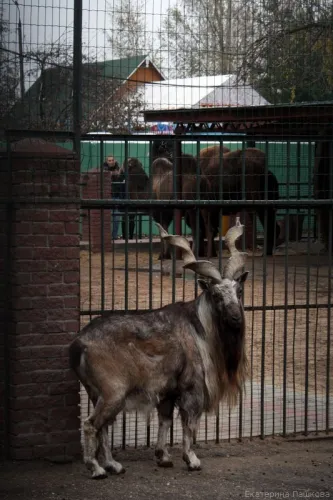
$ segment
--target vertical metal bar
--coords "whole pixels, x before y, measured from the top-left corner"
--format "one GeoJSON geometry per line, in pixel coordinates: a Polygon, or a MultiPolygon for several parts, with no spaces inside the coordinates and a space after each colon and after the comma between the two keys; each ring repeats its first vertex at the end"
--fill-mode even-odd
{"type": "Polygon", "coordinates": [[[138,413],[136,410],[135,415],[135,434],[134,441],[135,439],[135,443],[134,445],[136,449],[138,445],[138,413]]]}
{"type": "MultiPolygon", "coordinates": [[[[283,436],[286,436],[287,428],[286,422],[287,412],[287,353],[288,331],[288,273],[289,261],[288,257],[289,235],[289,208],[287,208],[286,213],[286,217],[285,232],[286,236],[285,243],[285,288],[284,301],[285,305],[284,314],[284,330],[283,353],[283,436]]],[[[290,141],[287,141],[287,168],[286,191],[286,197],[289,201],[290,197],[290,141]]]]}
{"type": "Polygon", "coordinates": [[[220,441],[220,403],[217,408],[216,417],[216,437],[215,441],[217,445],[220,441]]]}
{"type": "Polygon", "coordinates": [[[126,447],[126,411],[123,411],[122,426],[122,449],[125,449],[126,447]]]}
{"type": "Polygon", "coordinates": [[[333,217],[332,210],[333,190],[333,146],[332,141],[330,141],[329,152],[329,192],[330,204],[329,213],[328,256],[329,260],[328,265],[328,290],[327,319],[327,348],[326,371],[326,433],[329,433],[330,425],[330,389],[331,351],[331,297],[332,290],[331,286],[332,268],[332,242],[333,236],[332,232],[333,228],[333,217]]]}
{"type": "Polygon", "coordinates": [[[273,416],[272,429],[272,435],[275,436],[275,353],[276,331],[276,311],[274,310],[275,300],[275,276],[276,272],[275,265],[275,261],[273,258],[272,275],[272,300],[273,314],[272,337],[272,412],[273,416]]]}
{"type": "Polygon", "coordinates": [[[317,266],[316,273],[315,297],[316,311],[315,327],[314,336],[314,381],[315,413],[315,426],[316,434],[318,434],[318,389],[317,366],[317,352],[318,330],[318,319],[319,315],[318,304],[319,279],[319,266],[317,266]]]}
{"type": "Polygon", "coordinates": [[[91,233],[91,211],[92,210],[88,209],[88,216],[87,214],[88,220],[88,236],[89,244],[88,248],[89,248],[88,252],[89,258],[88,256],[89,272],[89,302],[90,322],[92,318],[91,312],[92,310],[92,254],[91,233]]]}
{"type": "MultiPolygon", "coordinates": [[[[177,156],[178,150],[176,142],[174,142],[173,147],[173,198],[177,200],[177,175],[178,165],[177,156]]],[[[177,250],[173,248],[172,251],[172,303],[176,302],[176,260],[178,256],[177,250]]],[[[177,225],[176,221],[177,221],[178,214],[177,210],[174,210],[173,215],[174,230],[174,234],[180,234],[180,231],[177,232],[177,225]]]]}
{"type": "Polygon", "coordinates": [[[224,197],[223,190],[223,140],[221,140],[219,144],[220,145],[219,164],[219,201],[221,204],[221,210],[219,214],[219,225],[220,229],[219,234],[219,260],[218,264],[220,272],[222,269],[222,247],[223,249],[222,240],[222,231],[223,225],[222,227],[223,207],[223,201],[224,197]]]}
{"type": "MultiPolygon", "coordinates": [[[[305,357],[306,355],[305,364],[305,391],[304,410],[305,414],[304,421],[304,434],[308,436],[308,416],[309,394],[309,365],[310,343],[310,310],[309,306],[310,302],[310,240],[310,234],[308,229],[307,245],[306,274],[306,342],[305,357]]],[[[312,178],[310,169],[308,169],[308,193],[311,193],[311,188],[312,178]]],[[[310,226],[311,214],[311,208],[308,208],[307,212],[308,218],[308,227],[310,226]]],[[[310,154],[310,148],[308,148],[308,154],[310,154]]]]}
{"type": "MultiPolygon", "coordinates": [[[[251,342],[250,357],[251,361],[250,378],[250,440],[253,436],[253,392],[254,372],[253,367],[254,369],[254,332],[255,312],[252,306],[251,323],[251,342]]],[[[252,281],[251,304],[254,305],[255,282],[254,277],[255,275],[254,270],[255,272],[254,258],[252,258],[252,266],[251,271],[252,281]]],[[[252,232],[252,243],[254,249],[255,247],[255,234],[256,233],[252,232]]]]}
{"type": "MultiPolygon", "coordinates": [[[[264,216],[264,234],[263,257],[263,280],[262,303],[262,335],[261,358],[261,416],[260,427],[261,439],[264,439],[265,435],[265,368],[266,370],[265,361],[266,337],[266,303],[267,281],[267,207],[265,207],[264,216]]],[[[265,148],[266,153],[265,156],[265,176],[264,197],[266,201],[268,198],[268,158],[269,152],[268,141],[266,141],[265,148]]]]}
{"type": "MultiPolygon", "coordinates": [[[[125,241],[125,281],[124,285],[125,291],[125,311],[128,312],[128,301],[129,271],[129,258],[128,254],[129,250],[128,243],[128,233],[129,229],[128,218],[128,210],[129,206],[126,204],[125,211],[125,215],[123,212],[119,218],[122,226],[123,218],[125,216],[125,236],[123,233],[123,237],[125,241]]],[[[128,173],[128,141],[129,140],[125,139],[125,153],[124,157],[125,173],[125,197],[127,201],[129,198],[128,173]]]]}
{"type": "MultiPolygon", "coordinates": [[[[301,145],[300,141],[297,141],[296,149],[297,161],[297,199],[300,199],[301,197],[301,151],[301,145]]],[[[309,150],[311,146],[311,145],[309,142],[309,150]]],[[[310,164],[309,163],[308,168],[310,168],[310,164]]]]}
{"type": "MultiPolygon", "coordinates": [[[[296,375],[295,371],[296,365],[296,336],[297,326],[296,328],[297,320],[297,310],[295,307],[294,316],[293,341],[292,348],[292,358],[293,380],[293,390],[294,424],[294,433],[298,432],[297,431],[297,421],[296,416],[297,412],[296,403],[296,375]]],[[[294,271],[294,277],[293,288],[294,292],[293,303],[296,304],[296,288],[297,278],[296,265],[294,271]]]]}
{"type": "Polygon", "coordinates": [[[8,200],[6,204],[6,246],[4,252],[4,260],[5,264],[4,269],[4,328],[3,344],[4,360],[4,446],[4,456],[9,459],[10,457],[10,437],[11,433],[10,404],[11,391],[10,362],[10,346],[9,341],[11,317],[11,282],[10,280],[12,264],[12,254],[11,250],[13,219],[12,192],[12,160],[10,142],[7,138],[7,178],[8,200]]]}
{"type": "MultiPolygon", "coordinates": [[[[101,208],[100,210],[101,232],[101,309],[104,313],[105,305],[105,235],[104,212],[105,209],[101,208]]],[[[100,142],[100,156],[101,160],[100,165],[100,198],[103,199],[104,197],[104,171],[102,165],[102,159],[104,155],[104,143],[102,139],[100,142]]]]}
{"type": "Polygon", "coordinates": [[[82,0],[74,0],[74,37],[73,44],[74,42],[73,61],[73,120],[74,142],[74,150],[80,159],[81,120],[82,116],[82,0]]]}

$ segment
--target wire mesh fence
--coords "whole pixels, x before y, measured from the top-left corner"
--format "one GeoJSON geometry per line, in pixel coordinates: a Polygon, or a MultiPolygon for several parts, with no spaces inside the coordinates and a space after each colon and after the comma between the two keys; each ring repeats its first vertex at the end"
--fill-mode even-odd
{"type": "MultiPolygon", "coordinates": [[[[171,231],[187,235],[197,255],[211,259],[220,269],[227,256],[222,238],[237,214],[241,216],[246,228],[241,247],[249,252],[251,277],[247,283],[244,297],[247,325],[247,351],[250,362],[250,378],[236,410],[221,406],[218,415],[204,416],[196,438],[202,440],[328,430],[332,429],[331,296],[332,244],[332,93],[333,2],[329,0],[233,0],[186,0],[163,2],[152,0],[71,1],[67,0],[24,2],[14,0],[1,2],[0,21],[0,104],[4,147],[20,139],[44,138],[55,145],[78,153],[81,163],[81,305],[82,327],[94,316],[110,311],[155,309],[176,300],[190,300],[200,292],[192,274],[183,272],[175,256],[163,255],[154,220],[162,223],[171,231]]],[[[156,440],[156,415],[149,421],[139,413],[124,414],[110,430],[112,446],[150,444],[156,440]]],[[[170,442],[179,441],[180,430],[177,418],[171,430],[170,442]]],[[[81,405],[83,419],[88,413],[88,401],[83,390],[81,405]]]]}

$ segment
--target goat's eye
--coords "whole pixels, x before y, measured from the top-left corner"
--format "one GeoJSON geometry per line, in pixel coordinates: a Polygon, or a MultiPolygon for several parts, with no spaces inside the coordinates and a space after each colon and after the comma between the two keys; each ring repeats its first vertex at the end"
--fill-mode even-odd
{"type": "Polygon", "coordinates": [[[242,291],[243,291],[241,286],[238,285],[236,291],[237,297],[240,298],[242,297],[242,291]]]}

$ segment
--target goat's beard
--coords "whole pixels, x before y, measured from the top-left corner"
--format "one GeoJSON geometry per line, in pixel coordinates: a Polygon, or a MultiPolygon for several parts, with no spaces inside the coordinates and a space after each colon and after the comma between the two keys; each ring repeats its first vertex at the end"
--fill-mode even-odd
{"type": "Polygon", "coordinates": [[[227,374],[230,381],[234,379],[241,361],[244,337],[244,319],[242,305],[239,303],[234,305],[234,307],[230,307],[230,304],[224,309],[223,314],[219,315],[219,325],[220,323],[219,333],[223,349],[223,353],[227,374]]]}

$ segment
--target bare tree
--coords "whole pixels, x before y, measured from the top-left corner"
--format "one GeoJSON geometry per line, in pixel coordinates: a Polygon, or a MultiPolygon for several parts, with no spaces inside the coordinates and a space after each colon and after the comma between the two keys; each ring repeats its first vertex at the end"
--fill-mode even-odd
{"type": "Polygon", "coordinates": [[[113,3],[108,2],[108,17],[110,21],[111,28],[104,31],[111,47],[114,58],[124,58],[138,55],[147,54],[154,63],[159,66],[161,62],[159,40],[153,37],[152,29],[147,24],[147,20],[146,9],[144,0],[114,0],[113,3]]]}
{"type": "Polygon", "coordinates": [[[242,80],[246,79],[250,83],[258,88],[265,98],[272,102],[294,102],[332,99],[333,95],[333,4],[332,0],[287,0],[280,2],[273,0],[267,0],[261,9],[253,7],[254,30],[252,38],[244,48],[244,55],[237,68],[237,74],[242,80]]]}
{"type": "MultiPolygon", "coordinates": [[[[18,54],[17,54],[9,48],[9,44],[7,43],[9,31],[8,23],[3,18],[3,12],[1,7],[0,14],[0,114],[3,118],[7,116],[9,111],[18,97],[19,73],[18,54]]],[[[7,120],[2,121],[4,126],[7,120]]]]}
{"type": "Polygon", "coordinates": [[[174,7],[168,10],[167,17],[163,24],[160,36],[162,50],[168,50],[173,68],[170,72],[170,76],[184,77],[189,76],[224,74],[232,73],[240,55],[241,45],[245,40],[247,33],[243,25],[247,18],[249,0],[241,2],[232,2],[232,0],[181,0],[180,6],[174,7]]]}
{"type": "MultiPolygon", "coordinates": [[[[25,58],[33,62],[32,67],[28,75],[36,80],[27,92],[23,102],[17,101],[11,112],[12,128],[23,128],[47,130],[71,130],[73,125],[73,56],[66,43],[59,40],[46,46],[25,53],[25,58]]],[[[83,133],[102,129],[110,132],[127,131],[131,125],[136,123],[139,110],[142,106],[139,93],[127,88],[116,78],[106,77],[104,73],[104,61],[100,62],[89,60],[85,55],[82,70],[82,90],[81,94],[82,117],[81,128],[83,133]]]]}

